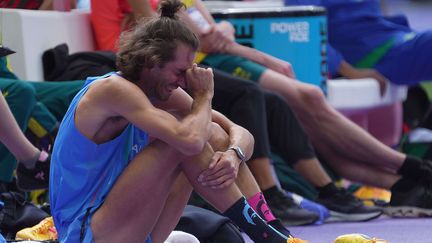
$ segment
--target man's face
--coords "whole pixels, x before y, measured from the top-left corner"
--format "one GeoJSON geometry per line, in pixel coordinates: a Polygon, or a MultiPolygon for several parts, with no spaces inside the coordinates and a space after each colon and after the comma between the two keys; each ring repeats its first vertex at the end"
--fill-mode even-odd
{"type": "Polygon", "coordinates": [[[186,82],[185,80],[186,70],[191,67],[195,56],[195,52],[188,47],[182,44],[177,47],[174,60],[168,62],[162,67],[156,66],[145,72],[143,76],[143,80],[145,87],[145,92],[149,97],[157,99],[163,101],[167,100],[171,95],[173,91],[179,87],[186,88],[186,82]]]}

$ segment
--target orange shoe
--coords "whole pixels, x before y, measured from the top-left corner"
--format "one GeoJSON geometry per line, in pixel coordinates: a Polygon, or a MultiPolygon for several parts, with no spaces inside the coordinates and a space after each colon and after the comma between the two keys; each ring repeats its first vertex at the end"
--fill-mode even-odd
{"type": "Polygon", "coordinates": [[[51,217],[47,217],[39,223],[33,227],[25,228],[17,232],[16,236],[16,240],[57,240],[58,237],[57,232],[54,225],[53,218],[51,217]]]}
{"type": "Polygon", "coordinates": [[[291,236],[289,236],[288,240],[287,238],[287,243],[309,243],[309,241],[307,241],[297,238],[295,238],[291,236]]]}

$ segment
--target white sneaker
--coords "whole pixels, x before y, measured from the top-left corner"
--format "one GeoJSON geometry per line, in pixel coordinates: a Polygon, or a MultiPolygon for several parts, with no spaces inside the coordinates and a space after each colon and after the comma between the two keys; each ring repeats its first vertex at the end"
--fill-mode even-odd
{"type": "Polygon", "coordinates": [[[165,241],[165,243],[200,243],[200,242],[194,235],[181,231],[172,231],[171,233],[165,241]]]}

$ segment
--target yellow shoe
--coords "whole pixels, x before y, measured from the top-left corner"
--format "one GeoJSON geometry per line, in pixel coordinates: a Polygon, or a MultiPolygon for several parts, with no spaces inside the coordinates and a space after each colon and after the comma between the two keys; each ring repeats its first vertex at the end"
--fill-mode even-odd
{"type": "Polygon", "coordinates": [[[302,240],[298,238],[295,238],[291,236],[289,236],[288,240],[287,238],[287,243],[309,243],[309,241],[302,240]]]}
{"type": "Polygon", "coordinates": [[[52,217],[47,217],[39,223],[33,227],[25,228],[17,232],[16,236],[16,240],[55,240],[58,238],[57,234],[52,217]]]}
{"type": "Polygon", "coordinates": [[[353,233],[355,234],[350,234],[342,235],[336,238],[334,242],[335,243],[388,243],[388,241],[386,240],[374,238],[370,238],[369,236],[363,234],[353,233]]]}

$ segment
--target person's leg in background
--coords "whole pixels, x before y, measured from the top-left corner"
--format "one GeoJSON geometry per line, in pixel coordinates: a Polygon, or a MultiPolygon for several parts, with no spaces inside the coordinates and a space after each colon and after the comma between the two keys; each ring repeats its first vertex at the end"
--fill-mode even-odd
{"type": "Polygon", "coordinates": [[[365,131],[338,112],[328,103],[321,89],[317,86],[301,82],[266,68],[261,65],[239,57],[227,55],[212,55],[205,58],[203,63],[215,68],[232,74],[241,76],[258,83],[263,89],[280,94],[289,105],[293,111],[303,128],[315,147],[323,156],[327,156],[332,153],[339,153],[348,158],[360,161],[366,163],[377,163],[395,170],[403,164],[406,157],[405,155],[397,152],[385,145],[381,143],[365,131]]]}
{"type": "MultiPolygon", "coordinates": [[[[280,94],[290,107],[314,146],[327,161],[350,161],[359,167],[368,165],[378,168],[382,168],[391,174],[404,176],[392,186],[392,190],[399,193],[393,193],[390,205],[396,209],[390,214],[413,215],[421,214],[432,215],[432,196],[424,196],[430,194],[429,184],[432,177],[432,162],[420,160],[396,151],[382,143],[330,106],[320,88],[313,85],[300,82],[245,59],[225,55],[216,57],[208,63],[215,68],[219,68],[227,72],[244,76],[251,80],[256,81],[265,89],[280,94]],[[405,210],[403,206],[408,206],[416,210],[405,210]],[[407,198],[414,198],[414,200],[407,200],[407,198]]],[[[372,179],[373,174],[362,173],[362,176],[372,179]]]]}
{"type": "MultiPolygon", "coordinates": [[[[58,82],[33,82],[11,79],[1,79],[0,86],[7,102],[22,132],[24,132],[29,128],[37,137],[41,138],[55,131],[67,109],[71,100],[81,87],[84,81],[58,82]]],[[[0,181],[9,182],[12,180],[13,172],[16,166],[16,161],[13,155],[2,145],[0,145],[0,168],[0,181]]],[[[17,181],[21,190],[33,190],[47,187],[46,183],[33,183],[33,179],[26,180],[26,176],[21,176],[21,180],[17,181]]],[[[49,152],[47,148],[34,144],[38,149],[38,151],[43,150],[49,152]]],[[[49,159],[44,152],[42,160],[49,159]]],[[[31,161],[36,161],[40,158],[36,155],[37,159],[32,158],[31,161]]],[[[24,167],[20,166],[20,171],[26,171],[24,167]]],[[[29,165],[24,160],[23,165],[29,165]]],[[[54,139],[55,134],[53,134],[52,140],[54,139]]],[[[50,141],[51,146],[53,141],[50,141]]]]}
{"type": "MultiPolygon", "coordinates": [[[[36,104],[35,91],[30,84],[12,79],[0,79],[0,88],[2,92],[2,98],[4,97],[14,118],[20,129],[21,133],[26,130],[29,118],[33,108],[36,104]]],[[[3,141],[0,145],[0,181],[5,182],[11,182],[13,178],[13,172],[16,166],[16,159],[27,160],[31,158],[15,158],[9,149],[4,146],[3,141]]],[[[33,154],[31,159],[36,156],[33,154]]],[[[2,116],[5,116],[2,110],[2,116]]]]}
{"type": "Polygon", "coordinates": [[[260,65],[238,57],[226,55],[219,55],[214,58],[210,57],[206,57],[204,61],[211,66],[233,74],[239,74],[259,83],[263,88],[280,94],[290,106],[314,146],[326,160],[330,160],[334,158],[343,158],[359,164],[369,164],[373,166],[385,168],[392,173],[410,177],[415,177],[419,174],[424,179],[432,178],[432,166],[430,162],[416,159],[394,150],[382,143],[330,106],[320,88],[316,86],[298,81],[266,68],[260,65]]]}
{"type": "Polygon", "coordinates": [[[294,114],[282,97],[270,92],[265,92],[266,99],[267,121],[270,121],[268,125],[268,130],[272,151],[279,155],[299,173],[303,177],[317,189],[318,193],[316,201],[327,207],[330,211],[330,217],[326,221],[362,221],[372,219],[380,215],[382,210],[374,207],[365,207],[361,201],[357,199],[350,193],[342,188],[337,188],[330,177],[321,165],[315,154],[315,152],[307,136],[298,122],[294,114]]]}
{"type": "Polygon", "coordinates": [[[281,219],[285,225],[299,225],[312,223],[318,219],[318,215],[300,208],[294,201],[278,188],[278,183],[277,179],[274,175],[273,169],[271,164],[269,142],[268,140],[266,116],[265,111],[264,97],[261,91],[257,85],[250,82],[216,70],[214,70],[215,88],[215,95],[213,101],[213,108],[221,112],[238,125],[242,126],[251,132],[255,139],[254,153],[251,159],[247,163],[251,169],[253,174],[270,205],[270,208],[277,218],[281,219]],[[255,164],[261,166],[257,169],[253,170],[255,164]],[[268,193],[269,190],[274,193],[268,193]]]}
{"type": "MultiPolygon", "coordinates": [[[[354,181],[370,183],[378,178],[383,179],[370,185],[382,184],[381,186],[392,190],[392,198],[389,204],[395,209],[385,210],[390,214],[404,216],[432,215],[432,199],[429,186],[432,175],[432,163],[428,161],[423,161],[396,151],[382,143],[343,116],[328,104],[321,90],[316,87],[294,81],[288,85],[281,85],[282,92],[289,92],[288,87],[298,91],[294,96],[298,95],[298,100],[293,99],[294,105],[290,105],[316,149],[341,176],[354,181]],[[410,202],[404,198],[411,198],[410,202]],[[307,107],[314,107],[314,110],[307,107]]],[[[279,85],[273,86],[267,79],[266,83],[274,89],[279,85]]],[[[269,76],[280,76],[274,73],[269,76]]]]}

